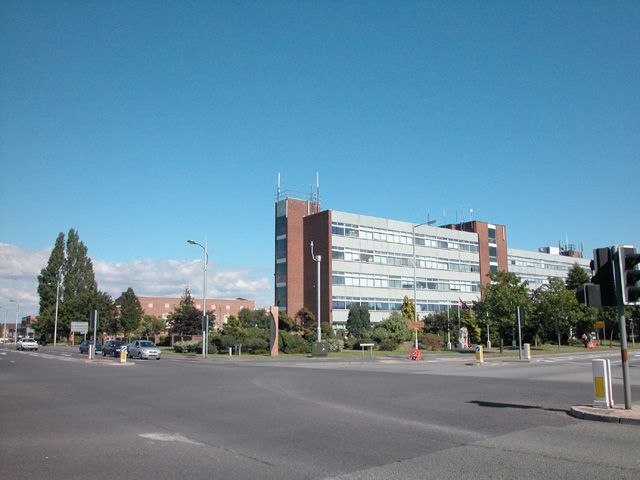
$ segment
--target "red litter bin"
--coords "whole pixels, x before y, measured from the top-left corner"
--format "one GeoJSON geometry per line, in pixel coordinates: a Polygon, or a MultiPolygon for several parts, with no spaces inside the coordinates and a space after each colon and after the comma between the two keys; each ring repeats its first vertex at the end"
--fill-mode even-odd
{"type": "Polygon", "coordinates": [[[415,361],[419,361],[421,358],[421,352],[419,349],[413,348],[410,351],[409,359],[415,361]]]}

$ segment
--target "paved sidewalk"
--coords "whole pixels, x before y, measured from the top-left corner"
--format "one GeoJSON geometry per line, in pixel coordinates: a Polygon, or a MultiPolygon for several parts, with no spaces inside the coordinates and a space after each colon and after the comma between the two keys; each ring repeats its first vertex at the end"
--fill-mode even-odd
{"type": "Polygon", "coordinates": [[[589,406],[572,406],[570,413],[574,417],[586,420],[592,420],[605,422],[636,425],[640,426],[640,405],[633,405],[630,410],[625,409],[623,404],[617,404],[613,409],[600,408],[589,406]]]}

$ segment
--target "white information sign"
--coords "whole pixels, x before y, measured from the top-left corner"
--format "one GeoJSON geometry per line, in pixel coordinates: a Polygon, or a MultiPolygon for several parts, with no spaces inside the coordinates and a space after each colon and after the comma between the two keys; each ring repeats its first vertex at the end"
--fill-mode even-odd
{"type": "Polygon", "coordinates": [[[71,326],[70,331],[73,332],[82,334],[86,334],[88,331],[89,322],[71,322],[71,326]]]}

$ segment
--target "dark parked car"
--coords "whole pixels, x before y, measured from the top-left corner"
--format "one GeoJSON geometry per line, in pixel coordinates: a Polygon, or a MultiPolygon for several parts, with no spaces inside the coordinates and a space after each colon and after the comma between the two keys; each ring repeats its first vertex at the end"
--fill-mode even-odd
{"type": "MultiPolygon", "coordinates": [[[[88,353],[89,349],[89,345],[93,345],[93,340],[85,340],[80,343],[79,350],[81,354],[83,354],[88,353]]],[[[101,343],[97,341],[95,348],[95,354],[99,353],[101,352],[103,347],[101,343]]]]}
{"type": "Polygon", "coordinates": [[[103,356],[111,356],[116,357],[120,355],[121,349],[122,346],[126,345],[126,342],[121,340],[111,340],[106,342],[103,346],[102,351],[103,356]]]}

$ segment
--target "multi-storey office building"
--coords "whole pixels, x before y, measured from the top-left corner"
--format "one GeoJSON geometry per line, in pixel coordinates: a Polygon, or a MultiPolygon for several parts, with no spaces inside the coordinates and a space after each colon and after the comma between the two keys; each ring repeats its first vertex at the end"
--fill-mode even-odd
{"type": "Polygon", "coordinates": [[[552,277],[565,278],[572,267],[577,263],[585,269],[589,271],[589,261],[582,258],[563,255],[560,254],[560,249],[545,248],[537,252],[508,248],[508,271],[515,273],[523,280],[527,280],[530,290],[534,290],[548,283],[548,278],[552,277]]]}
{"type": "Polygon", "coordinates": [[[447,309],[462,302],[470,303],[480,298],[480,285],[488,283],[488,272],[513,271],[531,282],[530,288],[539,287],[550,276],[564,277],[576,261],[586,268],[588,261],[545,253],[507,249],[506,226],[476,221],[437,227],[330,210],[319,211],[318,205],[310,201],[286,198],[276,203],[275,287],[277,305],[293,317],[303,306],[316,313],[318,309],[317,270],[320,265],[320,308],[322,321],[332,323],[337,329],[346,323],[349,308],[352,303],[368,304],[372,322],[377,322],[389,316],[391,311],[400,310],[404,297],[415,298],[419,317],[447,309]]]}

